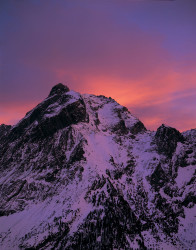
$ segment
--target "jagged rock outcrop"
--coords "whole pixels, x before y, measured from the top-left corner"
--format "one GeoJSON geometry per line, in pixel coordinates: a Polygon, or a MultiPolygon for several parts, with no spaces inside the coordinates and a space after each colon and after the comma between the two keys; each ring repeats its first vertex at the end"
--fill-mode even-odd
{"type": "Polygon", "coordinates": [[[156,143],[158,148],[158,152],[162,154],[164,154],[169,157],[173,157],[172,156],[176,148],[178,142],[183,142],[184,140],[184,139],[181,133],[174,128],[169,127],[162,124],[157,130],[156,134],[155,135],[156,143]]]}
{"type": "Polygon", "coordinates": [[[146,131],[146,129],[144,125],[141,121],[139,121],[131,128],[131,132],[134,134],[136,134],[141,133],[146,131]]]}
{"type": "Polygon", "coordinates": [[[148,131],[140,121],[136,118],[124,107],[115,102],[112,98],[79,93],[72,91],[66,86],[59,84],[52,88],[48,97],[27,114],[19,123],[14,126],[0,125],[0,249],[4,250],[15,249],[195,249],[196,245],[194,230],[196,223],[195,219],[196,161],[196,130],[191,130],[181,134],[177,130],[163,125],[155,132],[148,131]]]}

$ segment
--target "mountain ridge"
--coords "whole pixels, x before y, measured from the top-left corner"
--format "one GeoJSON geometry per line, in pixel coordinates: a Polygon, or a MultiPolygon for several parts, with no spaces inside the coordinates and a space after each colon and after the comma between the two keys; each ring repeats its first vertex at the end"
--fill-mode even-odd
{"type": "Polygon", "coordinates": [[[79,93],[72,91],[66,86],[59,84],[52,88],[48,97],[33,109],[27,113],[25,117],[12,127],[4,125],[0,125],[0,204],[0,245],[2,249],[133,249],[157,248],[184,249],[195,249],[195,176],[196,154],[196,134],[195,129],[181,133],[175,129],[164,125],[160,126],[156,132],[147,130],[141,121],[136,118],[124,107],[111,98],[79,93]]]}

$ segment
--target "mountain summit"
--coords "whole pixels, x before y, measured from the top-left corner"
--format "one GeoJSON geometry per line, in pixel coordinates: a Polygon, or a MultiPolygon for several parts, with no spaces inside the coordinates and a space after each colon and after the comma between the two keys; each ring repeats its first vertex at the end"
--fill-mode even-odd
{"type": "Polygon", "coordinates": [[[62,94],[68,92],[69,92],[69,88],[61,83],[60,83],[56,85],[51,89],[49,96],[51,96],[55,94],[62,94]]]}
{"type": "Polygon", "coordinates": [[[60,83],[52,88],[48,97],[26,114],[26,116],[14,126],[0,125],[0,249],[4,250],[15,249],[158,249],[196,249],[195,233],[196,225],[195,199],[196,133],[195,129],[181,133],[173,128],[163,125],[154,132],[146,130],[145,126],[124,107],[111,98],[86,94],[81,95],[60,83]]]}

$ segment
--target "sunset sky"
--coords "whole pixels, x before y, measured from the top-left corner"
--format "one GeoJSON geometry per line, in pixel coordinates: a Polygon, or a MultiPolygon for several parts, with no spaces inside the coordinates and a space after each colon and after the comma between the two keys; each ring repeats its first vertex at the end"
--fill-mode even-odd
{"type": "Polygon", "coordinates": [[[0,123],[14,124],[18,121],[32,108],[44,99],[48,94],[52,86],[60,82],[67,84],[69,88],[82,93],[101,94],[113,98],[122,105],[127,106],[131,113],[138,117],[148,129],[155,130],[163,123],[175,127],[181,131],[196,128],[196,0],[134,0],[32,0],[0,0],[0,123]]]}

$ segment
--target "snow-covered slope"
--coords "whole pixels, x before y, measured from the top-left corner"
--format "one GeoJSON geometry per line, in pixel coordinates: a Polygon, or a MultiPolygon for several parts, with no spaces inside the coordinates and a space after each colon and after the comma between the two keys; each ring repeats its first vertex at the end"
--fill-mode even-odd
{"type": "Polygon", "coordinates": [[[12,127],[4,125],[0,125],[0,249],[4,250],[15,249],[143,249],[147,248],[160,249],[196,249],[195,173],[196,159],[196,130],[191,130],[181,134],[175,129],[163,125],[155,132],[147,131],[142,123],[125,108],[110,98],[86,94],[82,95],[70,90],[62,84],[55,85],[45,100],[27,114],[19,123],[12,127]]]}

